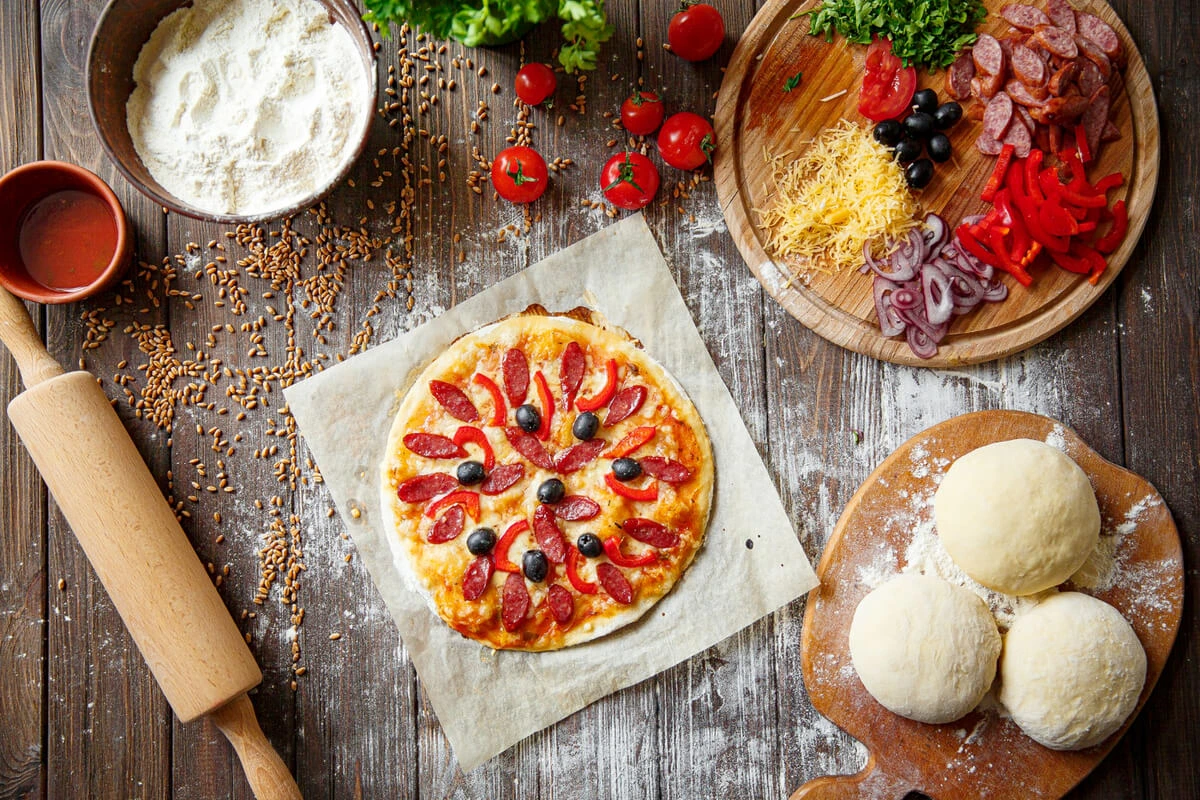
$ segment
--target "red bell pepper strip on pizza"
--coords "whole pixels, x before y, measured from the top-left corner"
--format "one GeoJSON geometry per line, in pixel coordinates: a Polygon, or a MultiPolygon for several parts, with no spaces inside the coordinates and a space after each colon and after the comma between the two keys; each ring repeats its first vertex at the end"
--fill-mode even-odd
{"type": "Polygon", "coordinates": [[[597,585],[583,579],[579,573],[579,568],[584,558],[575,546],[569,546],[568,551],[566,569],[568,580],[575,589],[583,594],[596,594],[598,590],[597,585]]]}
{"type": "Polygon", "coordinates": [[[658,498],[658,488],[657,481],[651,481],[645,488],[636,489],[621,482],[610,472],[605,474],[604,479],[609,488],[615,493],[628,499],[639,501],[652,501],[658,498]]]}
{"type": "Polygon", "coordinates": [[[495,458],[493,450],[487,437],[480,429],[472,426],[459,426],[452,440],[462,448],[467,443],[475,444],[481,448],[484,458],[483,464],[485,470],[490,472],[495,465],[495,458]]]}
{"type": "Polygon", "coordinates": [[[618,534],[607,538],[603,541],[605,552],[611,562],[619,567],[641,567],[650,565],[657,560],[657,555],[652,551],[648,551],[639,556],[627,556],[621,552],[621,545],[624,537],[618,534]]]}
{"type": "Polygon", "coordinates": [[[464,490],[450,493],[431,504],[425,511],[425,516],[433,518],[444,508],[455,505],[460,505],[464,506],[472,520],[478,521],[480,508],[480,497],[478,493],[464,490]]]}
{"type": "Polygon", "coordinates": [[[627,457],[653,438],[657,431],[657,426],[643,426],[634,429],[619,442],[602,455],[604,457],[613,459],[627,457]]]}
{"type": "Polygon", "coordinates": [[[490,424],[494,426],[504,426],[507,410],[502,392],[496,383],[490,378],[480,373],[476,373],[473,377],[472,382],[483,387],[491,396],[493,403],[493,409],[490,424]]]}
{"type": "Polygon", "coordinates": [[[542,408],[540,425],[535,434],[538,439],[544,441],[549,438],[555,407],[553,397],[543,373],[539,370],[535,374],[534,378],[539,398],[542,408]]]}
{"type": "Polygon", "coordinates": [[[581,411],[594,411],[606,405],[612,398],[616,392],[618,380],[618,366],[615,359],[608,359],[605,366],[606,372],[606,382],[600,391],[591,398],[579,398],[576,402],[576,408],[581,411]]]}
{"type": "Polygon", "coordinates": [[[520,520],[510,525],[497,543],[493,552],[493,557],[496,569],[502,571],[510,573],[520,573],[520,567],[509,560],[509,551],[517,536],[529,529],[529,524],[527,520],[520,520]]]}

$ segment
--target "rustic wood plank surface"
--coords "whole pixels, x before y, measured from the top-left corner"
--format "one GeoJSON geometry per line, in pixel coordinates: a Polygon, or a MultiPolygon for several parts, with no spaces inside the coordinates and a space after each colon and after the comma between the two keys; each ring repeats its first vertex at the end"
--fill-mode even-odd
{"type": "MultiPolygon", "coordinates": [[[[87,118],[83,74],[87,42],[102,0],[8,0],[0,4],[0,171],[40,158],[62,158],[95,170],[116,189],[137,231],[139,267],[113,292],[77,305],[36,310],[52,352],[69,369],[84,361],[116,404],[264,669],[265,682],[252,696],[260,721],[309,798],[600,798],[783,797],[815,775],[859,770],[864,750],[811,708],[800,675],[802,600],[663,675],[600,701],[464,776],[455,761],[401,643],[283,406],[281,387],[352,352],[385,341],[612,221],[595,182],[599,164],[626,141],[610,115],[638,81],[667,97],[668,110],[712,112],[722,67],[757,7],[751,0],[719,3],[730,32],[716,59],[693,66],[663,50],[670,4],[608,0],[616,33],[582,86],[562,77],[553,110],[533,109],[523,130],[511,83],[523,58],[550,61],[559,36],[550,24],[519,45],[480,51],[396,34],[378,49],[382,107],[366,153],[349,181],[285,232],[279,222],[243,233],[163,213],[124,181],[104,157],[87,118]],[[469,186],[470,173],[522,132],[550,159],[571,158],[529,215],[469,186]]],[[[969,410],[1007,407],[1050,415],[1073,427],[1101,455],[1146,477],[1164,494],[1183,536],[1189,579],[1180,639],[1147,706],[1126,737],[1071,798],[1199,797],[1200,631],[1194,564],[1200,559],[1200,351],[1195,208],[1200,80],[1192,53],[1200,24],[1184,0],[1113,2],[1144,56],[1162,111],[1162,178],[1142,243],[1109,293],[1066,330],[1018,357],[957,371],[936,372],[881,363],[835,347],[806,330],[767,297],[739,257],[724,226],[711,182],[664,168],[664,192],[646,214],[725,382],[730,388],[814,563],[845,501],[888,452],[925,427],[969,410]]],[[[177,723],[5,419],[0,439],[0,798],[249,798],[229,745],[209,723],[177,723]]],[[[0,356],[0,401],[20,391],[14,365],[0,356]]]]}

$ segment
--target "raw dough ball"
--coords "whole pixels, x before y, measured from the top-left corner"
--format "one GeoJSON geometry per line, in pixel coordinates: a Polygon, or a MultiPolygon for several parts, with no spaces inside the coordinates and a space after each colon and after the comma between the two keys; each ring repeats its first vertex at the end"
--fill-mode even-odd
{"type": "Polygon", "coordinates": [[[984,601],[973,593],[934,576],[900,575],[872,591],[858,605],[848,635],[853,664],[867,690],[881,704],[896,714],[922,722],[943,723],[959,719],[979,704],[993,682],[1002,642],[994,620],[984,601]]]}
{"type": "Polygon", "coordinates": [[[1052,596],[1016,621],[1005,637],[1001,667],[1000,700],[1024,733],[1045,746],[1059,750],[1079,750],[1101,743],[1119,728],[1135,708],[1146,678],[1146,655],[1132,627],[1113,606],[1083,593],[1067,592],[1052,596]]]}
{"type": "Polygon", "coordinates": [[[949,468],[934,497],[935,524],[947,553],[971,578],[992,589],[1015,596],[1033,594],[1064,582],[1085,562],[1098,543],[1101,520],[1096,498],[1085,472],[1060,450],[1035,440],[1019,439],[987,445],[962,456],[949,468]]]}

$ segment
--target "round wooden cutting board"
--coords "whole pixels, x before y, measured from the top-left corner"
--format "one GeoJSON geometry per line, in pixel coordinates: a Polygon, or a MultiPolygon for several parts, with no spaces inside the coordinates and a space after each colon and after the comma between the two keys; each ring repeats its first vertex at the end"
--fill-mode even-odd
{"type": "Polygon", "coordinates": [[[1104,524],[1101,536],[1119,536],[1112,562],[1115,570],[1110,588],[1089,592],[1115,606],[1133,626],[1148,656],[1147,678],[1137,707],[1140,711],[1160,675],[1179,629],[1183,597],[1183,567],[1180,541],[1172,517],[1157,491],[1144,479],[1101,458],[1074,433],[1053,420],[1033,414],[1009,411],[986,411],[960,416],[932,427],[905,443],[876,469],[849,502],[832,535],[817,569],[821,584],[809,597],[802,634],[802,661],[805,684],[815,708],[868,747],[866,768],[856,775],[821,777],[802,786],[790,800],[870,797],[902,799],[912,789],[939,800],[1059,798],[1086,776],[1102,759],[1131,724],[1136,711],[1118,732],[1097,747],[1077,752],[1059,752],[1040,746],[995,711],[975,711],[960,721],[939,725],[921,724],[890,713],[870,696],[854,671],[849,653],[848,630],[859,601],[876,585],[905,568],[914,528],[932,519],[931,497],[942,474],[955,459],[985,444],[1017,438],[1030,438],[1060,445],[1086,472],[1096,492],[1104,524]]]}
{"type": "MultiPolygon", "coordinates": [[[[1015,353],[1045,339],[1074,320],[1106,290],[1129,259],[1146,222],[1157,182],[1159,163],[1159,129],[1151,79],[1128,31],[1104,0],[1078,0],[1075,6],[1103,18],[1119,33],[1130,58],[1124,77],[1127,91],[1114,98],[1114,120],[1124,137],[1102,147],[1099,160],[1088,166],[1092,179],[1120,170],[1126,177],[1126,185],[1109,199],[1126,198],[1130,221],[1129,233],[1096,286],[1055,266],[1038,270],[1033,288],[1025,289],[1008,277],[1009,298],[956,319],[935,357],[924,361],[913,354],[902,337],[887,339],[880,334],[873,303],[871,277],[854,271],[835,275],[813,273],[807,281],[793,278],[795,267],[769,254],[758,210],[770,207],[773,183],[768,155],[799,154],[814,137],[843,118],[873,126],[856,111],[867,47],[810,35],[808,16],[794,17],[816,6],[819,0],[769,0],[754,18],[734,52],[721,87],[715,118],[718,143],[715,168],[718,195],[730,232],[745,261],[771,295],[793,316],[821,336],[848,349],[895,363],[939,367],[979,363],[1015,353]],[[804,74],[797,88],[785,93],[783,85],[799,71],[804,74]]],[[[917,195],[923,209],[941,214],[952,225],[987,208],[979,198],[997,159],[983,155],[973,146],[982,124],[965,119],[949,132],[955,156],[939,166],[932,184],[917,195]]],[[[1001,35],[1009,26],[996,12],[1007,0],[985,0],[991,13],[979,30],[1001,35]]],[[[920,71],[920,87],[936,88],[943,102],[950,99],[945,91],[945,72],[920,71]]]]}

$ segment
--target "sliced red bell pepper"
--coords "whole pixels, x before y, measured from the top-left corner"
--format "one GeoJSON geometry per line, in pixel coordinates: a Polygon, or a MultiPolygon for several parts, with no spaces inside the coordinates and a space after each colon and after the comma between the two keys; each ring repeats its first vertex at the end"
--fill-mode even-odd
{"type": "Polygon", "coordinates": [[[504,426],[507,409],[502,392],[494,381],[481,373],[477,373],[472,377],[472,382],[485,388],[491,396],[493,403],[493,410],[490,424],[494,426],[504,426]]]}
{"type": "Polygon", "coordinates": [[[1063,204],[1085,209],[1106,207],[1108,202],[1104,194],[1085,194],[1068,186],[1060,186],[1057,191],[1057,196],[1063,204]]]}
{"type": "Polygon", "coordinates": [[[1038,213],[1038,207],[1031,198],[1027,197],[1016,197],[1015,201],[1020,211],[1024,222],[1033,240],[1041,244],[1045,250],[1055,252],[1067,252],[1069,248],[1069,243],[1059,237],[1052,236],[1042,228],[1038,213]]]}
{"type": "Polygon", "coordinates": [[[969,253],[981,261],[997,269],[1001,268],[998,257],[979,242],[972,230],[972,226],[962,224],[956,231],[956,236],[969,253]]]}
{"type": "Polygon", "coordinates": [[[1025,287],[1031,286],[1033,282],[1032,276],[1020,264],[1015,262],[1010,258],[1004,242],[1004,233],[994,226],[988,233],[989,243],[998,258],[998,268],[1012,275],[1025,287]]]}
{"type": "Polygon", "coordinates": [[[1107,234],[1095,243],[1095,249],[1102,254],[1111,254],[1118,248],[1123,241],[1128,231],[1128,217],[1126,204],[1124,200],[1118,200],[1112,208],[1113,227],[1107,234]]]}
{"type": "Polygon", "coordinates": [[[575,546],[569,546],[567,555],[566,568],[567,577],[572,586],[582,594],[596,594],[598,590],[597,584],[584,580],[579,573],[579,567],[584,557],[575,546]]]}
{"type": "Polygon", "coordinates": [[[460,490],[448,494],[431,504],[425,511],[425,515],[430,518],[434,518],[442,509],[454,505],[463,505],[471,519],[477,521],[479,517],[480,505],[480,495],[476,492],[460,490]]]}
{"type": "Polygon", "coordinates": [[[1002,188],[1011,162],[1015,152],[1015,145],[1005,144],[1000,153],[992,174],[982,193],[981,198],[984,202],[992,202],[997,192],[1002,188]]]}
{"type": "Polygon", "coordinates": [[[1071,255],[1068,253],[1063,253],[1051,252],[1051,259],[1060,267],[1068,271],[1078,274],[1088,274],[1091,270],[1091,266],[1086,259],[1071,255]]]}
{"type": "Polygon", "coordinates": [[[1063,159],[1068,166],[1074,180],[1085,184],[1087,183],[1086,170],[1078,154],[1073,151],[1069,151],[1063,155],[1063,159]]]}
{"type": "Polygon", "coordinates": [[[1033,149],[1024,162],[1024,183],[1025,189],[1024,193],[1038,202],[1042,202],[1045,198],[1039,179],[1042,165],[1044,160],[1044,154],[1041,150],[1033,149]]]}
{"type": "Polygon", "coordinates": [[[540,402],[542,407],[541,416],[541,423],[535,435],[539,440],[545,440],[549,438],[555,409],[554,400],[546,380],[541,370],[537,370],[534,377],[540,402]]]}
{"type": "Polygon", "coordinates": [[[1082,163],[1086,164],[1092,161],[1092,154],[1089,146],[1085,127],[1081,124],[1075,126],[1074,133],[1077,151],[1082,163]]]}
{"type": "Polygon", "coordinates": [[[1053,236],[1065,238],[1079,234],[1078,222],[1056,198],[1049,198],[1040,205],[1038,211],[1038,218],[1043,230],[1053,236]]]}
{"type": "Polygon", "coordinates": [[[529,524],[527,520],[519,520],[511,525],[504,533],[494,549],[493,554],[496,569],[510,573],[520,573],[520,567],[509,560],[508,553],[517,536],[529,529],[529,524]]]}
{"type": "Polygon", "coordinates": [[[603,454],[603,458],[622,458],[628,456],[653,438],[657,431],[657,426],[642,426],[634,429],[619,442],[603,454]]]}
{"type": "Polygon", "coordinates": [[[618,380],[618,366],[615,359],[608,359],[605,366],[606,370],[606,382],[600,391],[591,398],[579,398],[576,402],[576,408],[581,411],[594,411],[606,405],[612,398],[616,392],[618,380]]]}
{"type": "Polygon", "coordinates": [[[619,534],[607,538],[603,540],[605,552],[611,562],[620,567],[642,567],[654,563],[657,559],[657,555],[652,549],[639,556],[633,557],[623,554],[620,549],[624,537],[619,534]]]}
{"type": "Polygon", "coordinates": [[[495,465],[495,458],[493,450],[487,437],[481,430],[473,426],[460,426],[455,433],[453,441],[462,448],[467,443],[474,444],[481,448],[484,457],[483,464],[485,470],[490,472],[495,465]]]}
{"type": "Polygon", "coordinates": [[[605,474],[604,479],[609,488],[615,493],[628,499],[639,501],[652,501],[658,498],[658,486],[657,481],[651,481],[646,487],[639,489],[628,486],[617,480],[613,474],[610,472],[605,474]]]}
{"type": "Polygon", "coordinates": [[[1112,173],[1097,181],[1093,188],[1098,193],[1103,195],[1113,189],[1123,186],[1125,181],[1123,174],[1119,173],[1112,173]]]}

